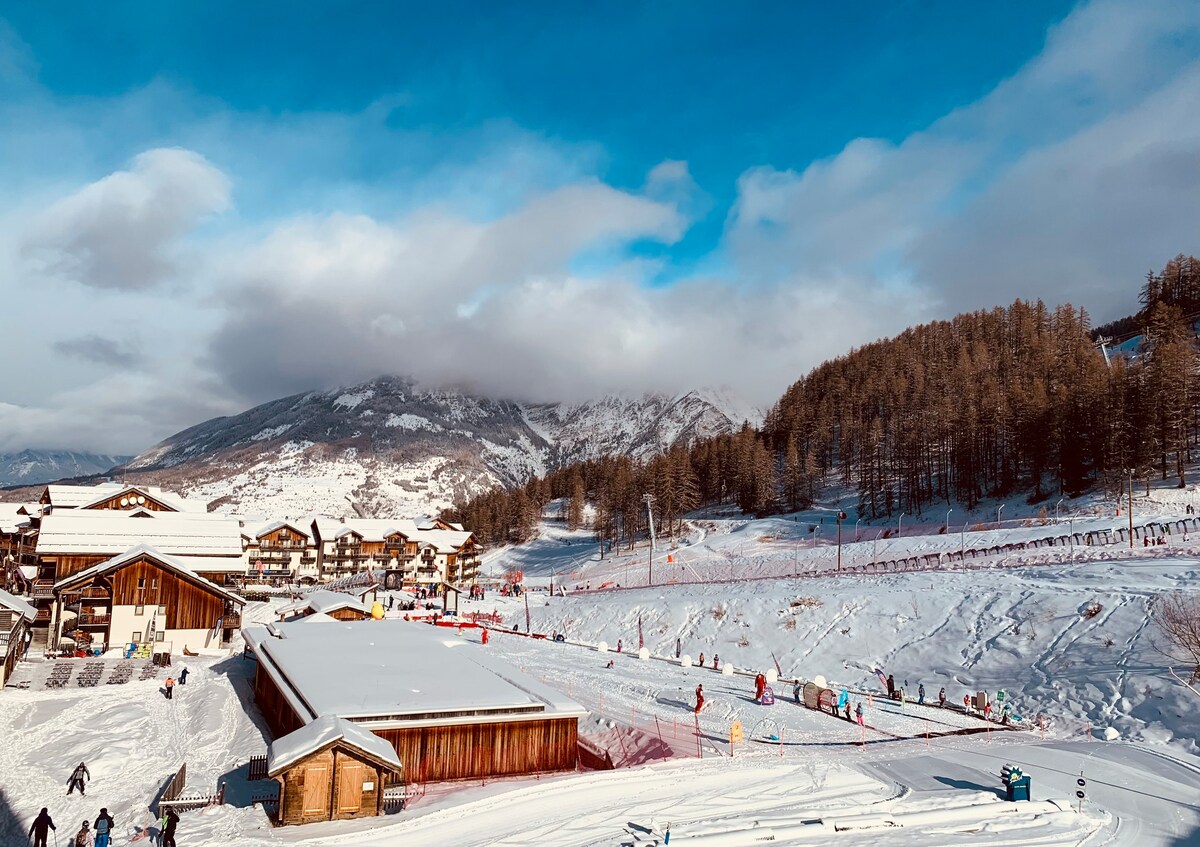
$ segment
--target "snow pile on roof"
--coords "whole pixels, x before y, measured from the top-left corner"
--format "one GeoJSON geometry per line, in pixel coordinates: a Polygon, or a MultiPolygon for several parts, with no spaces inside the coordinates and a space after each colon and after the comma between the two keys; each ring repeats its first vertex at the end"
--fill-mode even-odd
{"type": "Polygon", "coordinates": [[[260,539],[265,536],[282,528],[287,528],[308,540],[311,534],[311,526],[305,529],[303,522],[295,522],[287,520],[271,520],[253,530],[251,535],[256,539],[260,539]]]}
{"type": "Polygon", "coordinates": [[[283,615],[308,611],[327,614],[331,612],[346,608],[351,608],[369,614],[371,609],[357,597],[351,594],[333,591],[318,589],[291,603],[284,605],[276,610],[283,615]]]}
{"type": "Polygon", "coordinates": [[[307,623],[317,623],[338,622],[337,619],[324,612],[317,612],[297,619],[298,622],[307,623]]]}
{"type": "MultiPolygon", "coordinates": [[[[68,510],[54,512],[43,519],[36,547],[37,554],[116,555],[136,545],[149,545],[169,555],[204,557],[227,557],[237,561],[221,564],[232,570],[241,570],[242,544],[240,528],[236,520],[205,515],[168,513],[151,513],[145,517],[132,516],[127,513],[110,511],[68,510]]],[[[215,566],[205,569],[223,569],[215,566]]]]}
{"type": "Polygon", "coordinates": [[[26,507],[20,503],[0,503],[0,533],[13,534],[29,526],[29,516],[22,510],[26,507]]]}
{"type": "Polygon", "coordinates": [[[450,630],[402,620],[387,620],[314,627],[300,626],[298,622],[242,629],[247,644],[302,720],[330,714],[380,725],[425,726],[583,716],[587,711],[575,701],[501,660],[453,635],[450,630]]]}
{"type": "Polygon", "coordinates": [[[7,608],[31,621],[35,620],[36,614],[36,608],[26,601],[3,590],[0,590],[0,607],[7,608]]]}
{"type": "Polygon", "coordinates": [[[83,509],[110,499],[114,496],[130,494],[151,498],[180,512],[193,513],[207,513],[208,502],[186,498],[156,486],[138,485],[125,485],[118,483],[101,483],[95,486],[49,485],[46,488],[51,506],[58,508],[83,509]]]}
{"type": "Polygon", "coordinates": [[[338,742],[361,752],[378,763],[387,765],[398,771],[402,770],[402,765],[395,750],[388,741],[349,721],[335,716],[323,716],[287,735],[273,741],[268,745],[267,762],[268,775],[274,776],[307,756],[325,749],[338,742]]]}

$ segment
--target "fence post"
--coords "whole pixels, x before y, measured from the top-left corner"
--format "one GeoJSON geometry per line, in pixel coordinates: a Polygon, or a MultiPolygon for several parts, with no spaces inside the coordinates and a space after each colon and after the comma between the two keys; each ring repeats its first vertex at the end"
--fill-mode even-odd
{"type": "Polygon", "coordinates": [[[780,732],[780,736],[779,753],[781,757],[784,755],[784,729],[781,725],[780,732]]]}
{"type": "Polygon", "coordinates": [[[927,748],[929,745],[929,740],[930,736],[929,731],[929,722],[927,717],[925,720],[925,744],[927,748]]]}

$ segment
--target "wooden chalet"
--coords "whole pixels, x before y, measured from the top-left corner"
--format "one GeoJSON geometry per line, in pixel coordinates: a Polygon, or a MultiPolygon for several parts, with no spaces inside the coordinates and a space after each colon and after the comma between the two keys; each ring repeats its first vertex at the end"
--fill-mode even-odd
{"type": "Polygon", "coordinates": [[[353,594],[324,590],[315,590],[296,601],[277,609],[281,620],[294,620],[315,614],[322,614],[336,620],[345,621],[360,621],[371,617],[371,607],[353,594]]]}
{"type": "Polygon", "coordinates": [[[26,636],[32,628],[36,615],[36,610],[31,603],[0,589],[0,657],[3,663],[0,669],[0,690],[6,685],[25,649],[26,636]]]}
{"type": "Polygon", "coordinates": [[[159,511],[183,513],[206,513],[208,509],[207,501],[188,499],[154,486],[128,485],[116,483],[103,483],[93,486],[47,485],[38,501],[50,513],[58,509],[123,510],[144,509],[150,511],[159,511]]]}
{"type": "Polygon", "coordinates": [[[316,517],[311,523],[322,581],[328,581],[368,570],[383,570],[398,577],[392,587],[402,586],[432,588],[446,582],[462,584],[474,581],[477,574],[480,547],[474,534],[439,519],[423,519],[416,521],[405,519],[384,520],[366,519],[336,520],[316,517]]]}
{"type": "Polygon", "coordinates": [[[383,811],[384,785],[400,784],[402,777],[402,765],[394,749],[388,742],[357,724],[334,716],[322,716],[289,734],[271,742],[268,748],[267,772],[280,786],[277,823],[284,825],[348,819],[378,815],[383,811]]]}
{"type": "Polygon", "coordinates": [[[242,629],[248,650],[258,659],[254,699],[274,737],[281,738],[325,716],[342,717],[388,741],[397,753],[408,782],[430,782],[552,772],[577,766],[578,720],[587,710],[538,680],[497,659],[476,644],[454,637],[449,630],[399,619],[363,623],[328,623],[309,627],[303,621],[242,629]]]}
{"type": "Polygon", "coordinates": [[[247,576],[260,578],[269,581],[282,580],[288,582],[315,582],[319,574],[316,546],[312,537],[311,524],[306,529],[302,522],[280,521],[276,520],[243,533],[246,543],[247,576]]]}
{"type": "Polygon", "coordinates": [[[74,638],[113,647],[125,644],[152,644],[161,651],[216,649],[226,646],[239,624],[244,600],[192,570],[185,562],[146,546],[139,546],[61,579],[55,584],[57,637],[82,632],[74,638]]]}

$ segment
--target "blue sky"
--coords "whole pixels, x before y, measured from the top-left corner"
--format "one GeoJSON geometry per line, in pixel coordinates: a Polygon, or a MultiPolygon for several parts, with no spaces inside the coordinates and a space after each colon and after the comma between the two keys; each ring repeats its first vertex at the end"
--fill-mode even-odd
{"type": "Polygon", "coordinates": [[[1194,3],[1103,0],[1090,3],[889,3],[842,9],[835,4],[597,3],[486,4],[308,3],[100,4],[0,5],[0,289],[15,308],[56,317],[8,335],[10,374],[0,382],[0,450],[28,446],[137,450],[183,426],[274,397],[393,372],[517,399],[544,400],[727,384],[762,406],[819,361],[913,323],[1027,296],[1086,306],[1099,321],[1131,311],[1141,274],[1179,252],[1196,252],[1197,51],[1200,17],[1194,3]],[[15,376],[25,366],[45,375],[36,385],[15,376]]]}

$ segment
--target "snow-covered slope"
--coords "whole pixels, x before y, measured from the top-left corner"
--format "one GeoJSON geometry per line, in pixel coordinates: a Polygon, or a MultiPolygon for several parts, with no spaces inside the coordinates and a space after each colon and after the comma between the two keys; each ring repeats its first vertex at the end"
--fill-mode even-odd
{"type": "Polygon", "coordinates": [[[32,485],[71,478],[89,476],[106,472],[128,460],[128,456],[94,454],[85,452],[38,450],[24,450],[19,452],[0,454],[0,486],[32,485]]]}
{"type": "Polygon", "coordinates": [[[697,391],[675,396],[612,397],[576,405],[526,405],[453,391],[425,389],[404,378],[381,377],[358,386],[279,399],[231,417],[213,419],[174,435],[130,462],[131,478],[162,483],[188,495],[218,499],[225,508],[285,515],[355,509],[365,514],[432,511],[497,484],[517,484],[562,464],[604,454],[647,456],[678,442],[732,430],[748,419],[757,424],[758,416],[724,392],[697,391]]]}

